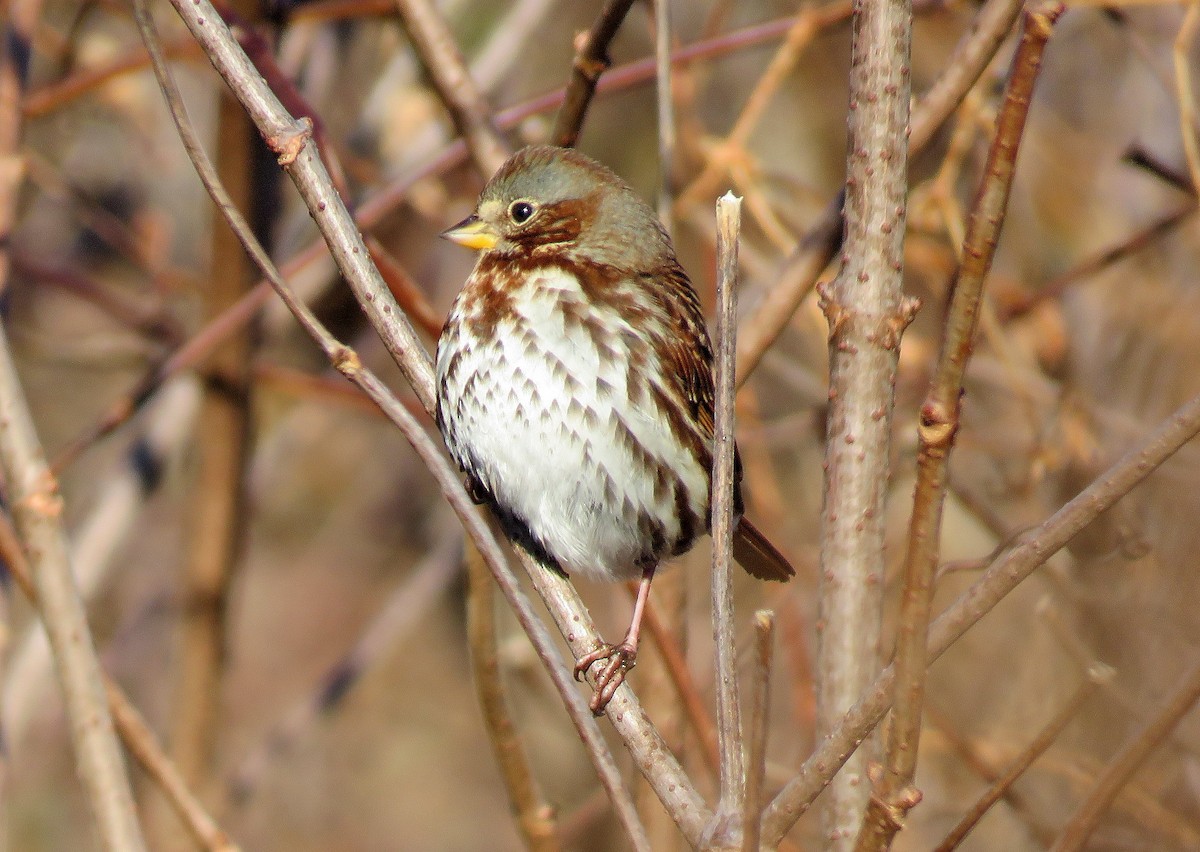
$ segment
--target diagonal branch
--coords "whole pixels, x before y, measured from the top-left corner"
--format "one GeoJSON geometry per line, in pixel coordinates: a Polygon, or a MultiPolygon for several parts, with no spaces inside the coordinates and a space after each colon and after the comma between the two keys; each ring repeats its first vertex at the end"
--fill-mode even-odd
{"type": "Polygon", "coordinates": [[[611,63],[608,53],[608,48],[634,0],[607,0],[593,26],[581,39],[573,63],[572,76],[550,137],[552,144],[562,147],[574,147],[578,139],[587,110],[594,95],[600,77],[611,63]]]}
{"type": "Polygon", "coordinates": [[[485,178],[491,176],[508,157],[508,149],[492,122],[491,109],[470,75],[459,49],[444,19],[430,0],[397,0],[399,12],[421,63],[429,73],[441,99],[466,143],[477,169],[485,178]]]}
{"type": "MultiPolygon", "coordinates": [[[[1200,396],[1195,396],[1163,421],[1154,432],[1039,526],[1020,536],[1007,551],[994,560],[982,577],[961,594],[957,600],[934,621],[929,632],[928,661],[933,662],[1032,573],[1180,449],[1200,433],[1200,396]]],[[[896,672],[889,665],[832,732],[825,737],[791,781],[778,794],[763,817],[763,842],[777,843],[818,796],[845,761],[888,710],[896,672]]]]}

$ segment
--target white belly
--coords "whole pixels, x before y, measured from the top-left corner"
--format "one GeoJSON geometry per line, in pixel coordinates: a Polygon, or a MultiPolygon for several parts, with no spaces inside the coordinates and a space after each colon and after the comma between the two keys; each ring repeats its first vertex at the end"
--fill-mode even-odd
{"type": "Polygon", "coordinates": [[[515,319],[501,319],[486,340],[470,336],[470,303],[455,306],[447,334],[440,343],[437,364],[444,434],[452,453],[532,534],[565,570],[600,579],[629,579],[675,549],[681,534],[678,508],[680,499],[701,520],[707,511],[708,472],[673,440],[651,394],[637,394],[639,405],[630,404],[627,382],[631,346],[644,348],[632,327],[600,338],[564,316],[562,307],[584,299],[573,277],[549,270],[514,294],[515,319]],[[461,359],[447,382],[451,359],[461,359]]]}

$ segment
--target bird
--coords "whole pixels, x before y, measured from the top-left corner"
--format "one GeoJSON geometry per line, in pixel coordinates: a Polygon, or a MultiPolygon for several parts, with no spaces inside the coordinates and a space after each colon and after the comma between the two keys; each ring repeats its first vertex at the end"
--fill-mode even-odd
{"type": "MultiPolygon", "coordinates": [[[[671,240],[650,206],[612,170],[576,150],[543,145],[526,147],[510,157],[483,188],[473,213],[441,235],[479,253],[476,265],[452,305],[438,342],[436,357],[436,421],[449,452],[465,474],[472,498],[493,508],[505,533],[550,570],[606,581],[639,581],[630,628],[620,643],[607,643],[576,661],[577,680],[599,662],[590,707],[599,716],[636,661],[642,616],[655,572],[663,561],[686,552],[710,529],[714,415],[713,352],[699,296],[677,258],[671,240]]],[[[735,559],[756,579],[785,581],[795,574],[789,562],[743,514],[740,460],[735,462],[735,559]]]]}

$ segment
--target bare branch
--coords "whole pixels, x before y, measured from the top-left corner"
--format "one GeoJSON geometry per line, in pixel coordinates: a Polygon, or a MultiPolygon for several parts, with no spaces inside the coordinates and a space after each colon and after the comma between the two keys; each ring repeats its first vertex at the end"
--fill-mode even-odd
{"type": "Polygon", "coordinates": [[[912,786],[919,749],[927,662],[926,646],[934,579],[938,558],[948,461],[960,423],[960,406],[967,363],[972,350],[983,289],[1003,224],[1020,142],[1044,49],[1062,5],[1043,5],[1026,14],[1023,38],[1012,65],[1012,72],[963,247],[963,260],[949,298],[942,349],[931,385],[921,411],[917,476],[904,570],[904,582],[894,661],[896,676],[892,723],[888,728],[886,764],[877,789],[873,793],[858,843],[859,852],[889,848],[909,809],[921,799],[912,786]]]}
{"type": "MultiPolygon", "coordinates": [[[[891,448],[891,422],[901,335],[915,312],[917,304],[903,297],[902,279],[907,187],[907,136],[910,90],[909,61],[912,13],[910,0],[866,0],[855,5],[851,61],[844,246],[841,269],[831,285],[821,290],[821,304],[829,324],[830,381],[821,534],[819,621],[821,625],[817,659],[817,730],[820,735],[832,729],[878,672],[884,565],[883,557],[885,506],[891,448]]],[[[866,801],[865,754],[858,753],[835,779],[822,807],[822,836],[828,850],[851,849],[866,801]]]]}
{"type": "MultiPolygon", "coordinates": [[[[746,317],[740,330],[741,342],[738,355],[738,382],[745,382],[789,321],[840,246],[842,199],[832,200],[803,238],[782,272],[779,280],[752,314],[746,317]]],[[[1021,0],[989,0],[981,9],[971,30],[960,42],[943,73],[913,110],[909,149],[912,156],[922,151],[985,69],[1009,31],[1022,5],[1021,0]]]]}
{"type": "Polygon", "coordinates": [[[736,346],[736,291],[738,276],[738,247],[741,199],[727,192],[716,203],[717,239],[717,299],[716,403],[714,417],[714,452],[712,488],[712,520],[713,556],[712,585],[718,744],[720,756],[719,795],[713,827],[705,833],[716,844],[728,844],[734,841],[745,806],[745,768],[736,661],[733,588],[731,570],[732,539],[734,518],[734,354],[736,346]]]}
{"type": "Polygon", "coordinates": [[[1007,794],[1018,779],[1054,742],[1071,721],[1075,719],[1083,705],[1089,700],[1103,682],[1112,681],[1115,671],[1107,666],[1094,666],[1087,671],[1087,677],[1071,697],[1029,744],[994,781],[986,792],[971,808],[938,846],[934,852],[949,852],[957,848],[988,810],[1007,794]]]}
{"type": "Polygon", "coordinates": [[[1116,796],[1141,765],[1174,729],[1200,698],[1200,666],[1196,666],[1186,675],[1178,690],[1169,697],[1160,710],[1131,740],[1126,743],[1097,779],[1096,785],[1069,821],[1053,848],[1053,852],[1074,852],[1084,848],[1090,835],[1116,796]]]}
{"type": "Polygon", "coordinates": [[[761,819],[763,808],[762,794],[766,759],[766,746],[775,619],[773,612],[761,610],[755,614],[755,651],[751,695],[751,711],[748,725],[747,768],[747,779],[742,821],[743,829],[742,852],[758,852],[760,847],[761,819]]]}
{"type": "Polygon", "coordinates": [[[430,0],[397,0],[399,12],[419,57],[430,76],[455,125],[464,138],[478,172],[487,179],[507,160],[509,151],[492,122],[490,109],[483,95],[473,81],[446,22],[430,0]]]}
{"type": "Polygon", "coordinates": [[[135,852],[146,848],[134,809],[131,787],[115,734],[95,647],[71,568],[67,542],[62,526],[63,505],[56,482],[48,469],[13,362],[6,332],[0,325],[0,459],[16,526],[30,559],[34,583],[63,692],[79,774],[105,849],[115,852],[135,852]]]}
{"type": "Polygon", "coordinates": [[[578,139],[587,110],[593,97],[600,77],[611,63],[608,54],[608,48],[634,0],[607,0],[592,28],[580,38],[573,64],[572,77],[566,89],[563,102],[550,137],[553,144],[563,147],[574,147],[578,139]]]}

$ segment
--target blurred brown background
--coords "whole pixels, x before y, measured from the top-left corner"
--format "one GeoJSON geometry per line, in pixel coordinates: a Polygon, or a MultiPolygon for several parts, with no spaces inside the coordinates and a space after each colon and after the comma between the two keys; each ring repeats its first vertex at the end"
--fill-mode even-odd
{"type": "MultiPolygon", "coordinates": [[[[234,524],[221,666],[217,671],[211,757],[197,786],[222,824],[246,850],[468,850],[521,848],[478,714],[466,648],[458,526],[402,437],[330,369],[284,311],[269,302],[236,360],[248,367],[249,433],[234,524]]],[[[1175,4],[1079,5],[1060,21],[1036,92],[969,381],[945,521],[939,609],[970,583],[995,547],[1049,515],[1200,387],[1200,254],[1171,52],[1184,12],[1175,4]],[[1185,212],[1110,263],[1084,264],[1179,211],[1185,212]]],[[[230,276],[213,256],[214,217],[144,65],[70,92],[60,86],[144,54],[125,4],[45,2],[26,101],[23,148],[29,171],[12,240],[16,266],[2,304],[44,445],[54,459],[200,327],[230,276]]],[[[1200,657],[1196,611],[1200,451],[1191,445],[1058,555],[934,666],[918,784],[925,794],[896,847],[931,849],[1003,767],[1071,697],[1096,663],[1116,672],[961,848],[980,850],[1045,849],[1105,764],[1200,657]]],[[[196,419],[203,384],[187,369],[113,435],[89,443],[61,472],[70,532],[94,587],[90,612],[106,663],[166,740],[179,737],[187,637],[180,624],[204,605],[185,578],[198,544],[225,534],[196,523],[206,455],[227,439],[196,419]],[[126,471],[136,462],[151,490],[143,503],[126,471]]],[[[482,180],[465,165],[428,173],[453,132],[388,5],[327,0],[264,15],[278,63],[318,115],[357,203],[419,175],[401,202],[370,230],[442,317],[473,259],[435,235],[469,212],[482,180]]],[[[738,400],[751,512],[798,565],[800,577],[784,589],[739,585],[741,625],[756,606],[773,606],[781,617],[767,783],[778,787],[809,752],[827,326],[810,295],[738,400]]],[[[844,17],[815,30],[715,194],[676,212],[673,228],[684,265],[712,304],[712,198],[731,185],[747,198],[742,313],[748,314],[842,181],[850,24],[844,17]]],[[[925,305],[904,340],[896,411],[890,517],[892,562],[902,553],[912,486],[916,413],[937,348],[942,303],[990,134],[1010,44],[933,145],[913,162],[905,288],[925,305]]],[[[10,850],[93,849],[56,691],[24,604],[10,595],[5,642],[3,821],[10,850]]],[[[798,13],[794,3],[673,3],[677,44],[714,40],[714,56],[676,68],[678,147],[666,186],[681,192],[719,148],[779,47],[787,25],[749,46],[723,36],[798,13]]],[[[596,14],[590,4],[549,0],[495,4],[450,0],[441,7],[494,107],[506,108],[564,85],[576,35],[596,14]]],[[[522,634],[504,619],[500,652],[515,716],[570,849],[624,849],[583,751],[522,634]]],[[[1090,849],[1200,849],[1200,727],[1188,717],[1115,800],[1090,849]]],[[[597,98],[579,143],[653,200],[661,191],[652,71],[597,98]]],[[[292,279],[326,321],[404,396],[406,387],[346,290],[321,260],[292,279]]],[[[680,608],[697,682],[712,688],[705,544],[655,586],[661,601],[680,608]]],[[[192,115],[216,152],[218,80],[165,6],[156,10],[192,115]]],[[[974,4],[921,4],[913,49],[914,93],[926,90],[973,19],[974,4]]],[[[276,258],[283,263],[316,239],[306,210],[264,169],[238,189],[260,201],[276,258]]],[[[707,793],[713,788],[649,650],[632,680],[707,793]]],[[[613,45],[614,69],[653,55],[652,15],[636,3],[613,45]]],[[[580,585],[607,636],[622,629],[630,601],[620,588],[580,585]]],[[[141,786],[153,849],[192,848],[149,787],[141,786]]],[[[657,849],[683,844],[641,789],[657,849]]],[[[552,111],[518,122],[513,143],[545,140],[552,111]]],[[[821,848],[809,817],[791,835],[798,848],[821,848]]]]}

